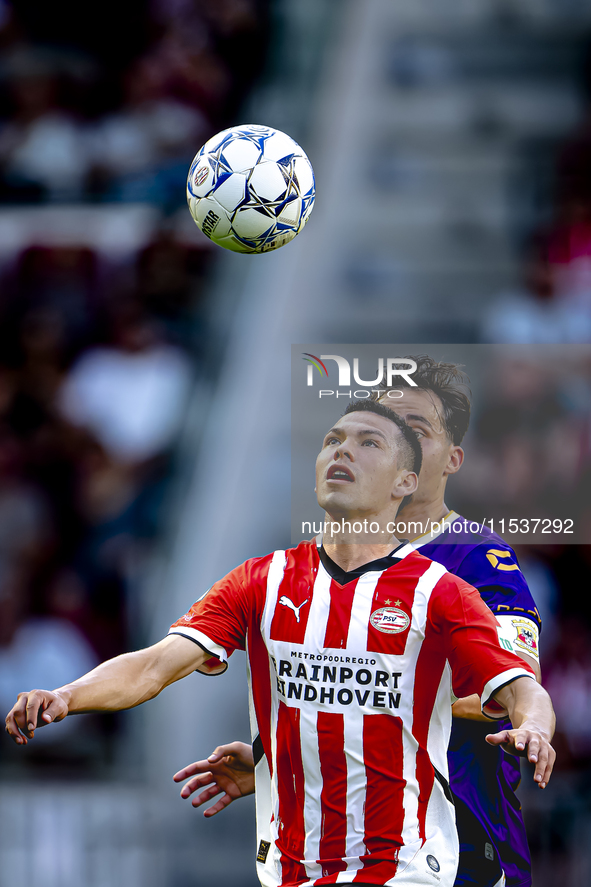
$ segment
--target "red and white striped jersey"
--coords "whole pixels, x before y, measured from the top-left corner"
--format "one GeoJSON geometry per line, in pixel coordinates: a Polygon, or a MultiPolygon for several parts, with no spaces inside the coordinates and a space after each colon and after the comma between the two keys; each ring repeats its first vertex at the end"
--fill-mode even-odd
{"type": "Polygon", "coordinates": [[[496,620],[475,589],[407,545],[351,573],[345,573],[313,542],[303,542],[296,548],[249,560],[213,586],[170,630],[194,640],[212,654],[202,671],[219,673],[234,649],[248,649],[253,736],[259,732],[265,757],[257,768],[258,872],[264,887],[342,883],[436,885],[451,887],[455,876],[458,850],[453,807],[447,787],[447,748],[451,726],[451,698],[479,694],[485,709],[494,691],[519,676],[534,676],[524,662],[499,646],[496,620]]]}

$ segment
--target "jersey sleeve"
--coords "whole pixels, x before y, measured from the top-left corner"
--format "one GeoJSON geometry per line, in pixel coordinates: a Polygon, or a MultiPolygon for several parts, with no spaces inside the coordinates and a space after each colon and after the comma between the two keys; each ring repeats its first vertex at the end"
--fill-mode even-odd
{"type": "Polygon", "coordinates": [[[481,596],[495,616],[510,616],[529,620],[536,625],[538,634],[541,629],[541,619],[534,600],[520,567],[515,551],[499,537],[487,539],[472,548],[454,572],[469,584],[478,589],[481,596]]]}
{"type": "Polygon", "coordinates": [[[264,585],[271,556],[252,559],[234,569],[205,592],[192,606],[189,611],[171,626],[168,634],[178,634],[191,640],[211,655],[198,670],[205,674],[214,675],[221,674],[226,670],[229,657],[236,650],[245,650],[248,625],[255,616],[264,597],[264,585]]]}
{"type": "Polygon", "coordinates": [[[435,588],[430,603],[430,619],[435,631],[441,632],[444,649],[452,671],[452,686],[454,695],[459,698],[477,694],[481,699],[482,712],[489,717],[496,718],[505,717],[506,713],[493,699],[494,694],[503,686],[522,676],[536,678],[533,670],[521,659],[500,645],[498,632],[498,623],[476,589],[447,572],[435,588]]]}
{"type": "Polygon", "coordinates": [[[539,648],[539,625],[533,620],[520,615],[504,614],[496,617],[499,624],[498,635],[502,646],[519,655],[526,653],[538,662],[540,657],[539,648]]]}

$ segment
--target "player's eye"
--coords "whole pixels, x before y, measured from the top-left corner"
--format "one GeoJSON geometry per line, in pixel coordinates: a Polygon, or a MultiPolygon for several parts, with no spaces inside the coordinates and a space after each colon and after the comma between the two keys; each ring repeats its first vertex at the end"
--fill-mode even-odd
{"type": "Polygon", "coordinates": [[[371,446],[378,447],[378,446],[377,442],[371,439],[367,439],[363,441],[362,446],[371,446]]]}
{"type": "Polygon", "coordinates": [[[336,437],[330,437],[325,440],[325,446],[328,446],[336,444],[337,445],[341,443],[340,439],[336,437]]]}
{"type": "Polygon", "coordinates": [[[416,434],[419,438],[420,439],[425,437],[426,436],[425,432],[421,429],[416,427],[413,427],[413,429],[416,434]]]}

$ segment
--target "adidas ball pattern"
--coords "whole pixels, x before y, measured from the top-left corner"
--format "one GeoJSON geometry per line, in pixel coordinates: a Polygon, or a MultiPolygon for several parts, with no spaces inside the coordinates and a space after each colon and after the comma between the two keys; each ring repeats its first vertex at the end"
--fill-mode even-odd
{"type": "Polygon", "coordinates": [[[315,196],[315,181],[311,164],[301,147],[286,134],[266,126],[246,125],[227,129],[208,140],[195,157],[190,167],[187,184],[187,200],[192,217],[200,229],[215,243],[230,250],[246,253],[262,253],[278,248],[293,239],[305,225],[313,208],[315,196]]]}

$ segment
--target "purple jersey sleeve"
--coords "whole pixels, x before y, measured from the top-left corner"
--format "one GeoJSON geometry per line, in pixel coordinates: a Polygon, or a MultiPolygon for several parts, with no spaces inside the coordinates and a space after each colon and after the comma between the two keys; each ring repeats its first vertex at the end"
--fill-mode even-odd
{"type": "Polygon", "coordinates": [[[498,537],[498,541],[484,540],[469,550],[457,569],[457,575],[478,589],[483,599],[495,615],[519,615],[534,620],[541,629],[540,616],[526,581],[521,571],[515,552],[498,537]]]}

